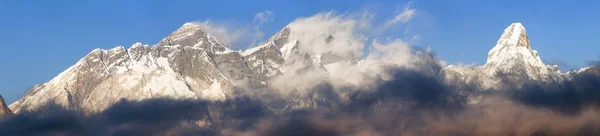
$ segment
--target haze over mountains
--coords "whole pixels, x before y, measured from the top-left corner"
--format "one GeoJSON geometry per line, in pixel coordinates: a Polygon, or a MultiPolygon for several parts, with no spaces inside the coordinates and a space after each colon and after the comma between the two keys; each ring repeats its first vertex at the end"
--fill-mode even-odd
{"type": "MultiPolygon", "coordinates": [[[[546,65],[531,45],[524,26],[520,23],[512,23],[504,30],[497,43],[488,54],[487,63],[482,66],[446,66],[430,51],[410,46],[401,40],[385,42],[373,40],[371,49],[363,55],[365,40],[355,31],[361,23],[334,17],[330,14],[322,14],[314,17],[296,20],[256,47],[241,51],[232,50],[204,29],[202,25],[194,23],[186,23],[155,45],[136,43],[129,47],[117,47],[110,49],[95,49],[47,83],[37,85],[7,109],[0,103],[0,116],[13,110],[17,115],[0,124],[0,132],[25,133],[19,131],[33,128],[6,127],[12,123],[18,124],[18,119],[46,113],[49,107],[61,109],[51,112],[50,117],[63,113],[73,114],[74,124],[66,123],[65,128],[43,130],[49,133],[76,135],[95,133],[99,135],[138,134],[177,135],[204,133],[216,135],[284,135],[289,133],[312,132],[319,135],[433,135],[446,134],[450,135],[559,134],[598,134],[600,123],[595,118],[599,113],[587,108],[598,106],[598,67],[586,68],[574,72],[561,73],[556,66],[546,65]],[[317,27],[315,20],[331,19],[328,25],[317,27]],[[554,118],[562,123],[531,119],[540,117],[554,118]],[[581,112],[588,113],[583,116],[566,117],[561,114],[576,114],[581,112]],[[462,129],[451,126],[450,121],[472,129],[462,129]],[[530,126],[520,125],[520,121],[539,123],[530,126]],[[140,114],[147,114],[156,120],[149,121],[140,114]],[[141,133],[144,128],[158,128],[149,132],[141,133]],[[498,120],[509,120],[507,124],[498,120]],[[484,127],[476,124],[489,124],[484,127]]],[[[26,123],[37,124],[37,120],[33,119],[26,123]]]]}

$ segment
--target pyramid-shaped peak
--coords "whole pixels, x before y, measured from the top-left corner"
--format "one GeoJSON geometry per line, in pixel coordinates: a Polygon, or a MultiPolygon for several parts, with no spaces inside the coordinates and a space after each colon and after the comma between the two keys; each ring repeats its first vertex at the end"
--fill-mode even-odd
{"type": "Polygon", "coordinates": [[[516,23],[512,23],[511,26],[522,27],[524,26],[519,22],[514,22],[516,23]]]}
{"type": "Polygon", "coordinates": [[[543,63],[537,51],[532,49],[524,26],[520,23],[513,23],[506,28],[495,46],[489,51],[487,61],[485,66],[491,68],[495,68],[502,71],[509,72],[514,72],[518,71],[523,70],[533,79],[539,79],[543,76],[554,70],[548,66],[543,63]]]}
{"type": "Polygon", "coordinates": [[[525,28],[521,23],[517,22],[512,24],[503,30],[504,31],[497,42],[497,44],[489,51],[488,56],[488,63],[492,62],[501,58],[506,58],[509,56],[513,56],[524,53],[529,54],[533,54],[530,56],[538,57],[537,52],[532,50],[525,28]]]}
{"type": "Polygon", "coordinates": [[[203,35],[205,31],[202,29],[202,25],[197,23],[189,22],[184,24],[168,36],[171,37],[175,38],[179,37],[183,37],[193,35],[197,33],[202,33],[203,35]]]}
{"type": "Polygon", "coordinates": [[[526,47],[530,49],[531,49],[530,42],[527,35],[525,27],[519,22],[515,22],[517,23],[513,23],[505,29],[502,35],[498,41],[496,46],[519,46],[526,47]]]}
{"type": "Polygon", "coordinates": [[[218,41],[216,37],[212,35],[207,31],[205,29],[203,24],[194,22],[189,22],[184,24],[165,38],[159,42],[159,46],[172,46],[176,45],[197,47],[214,50],[212,48],[218,48],[214,51],[221,51],[225,50],[226,46],[222,43],[218,41]]]}
{"type": "Polygon", "coordinates": [[[198,23],[192,22],[186,22],[188,23],[184,23],[179,29],[179,30],[184,29],[202,29],[202,25],[198,23]]]}

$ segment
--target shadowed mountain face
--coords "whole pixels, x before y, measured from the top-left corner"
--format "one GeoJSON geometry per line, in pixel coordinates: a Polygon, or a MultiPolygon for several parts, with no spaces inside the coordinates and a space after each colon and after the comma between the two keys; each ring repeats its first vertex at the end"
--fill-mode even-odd
{"type": "MultiPolygon", "coordinates": [[[[22,98],[9,106],[18,114],[0,122],[0,134],[43,135],[47,134],[68,135],[457,135],[575,135],[600,134],[599,113],[594,109],[600,106],[598,89],[600,84],[597,67],[562,73],[553,66],[545,65],[530,44],[524,26],[520,23],[514,23],[505,29],[497,43],[488,54],[488,62],[483,66],[470,67],[458,66],[444,66],[432,52],[409,46],[400,41],[385,43],[373,42],[369,53],[361,54],[363,45],[351,29],[335,28],[355,23],[335,22],[322,30],[305,27],[315,25],[300,18],[286,27],[258,46],[242,51],[236,51],[229,48],[197,24],[186,23],[155,45],[150,46],[137,43],[128,48],[95,49],[72,66],[47,83],[37,85],[22,98]]],[[[0,113],[12,113],[3,102],[0,113]]]]}
{"type": "Polygon", "coordinates": [[[597,66],[593,67],[592,67],[585,70],[584,72],[589,74],[600,75],[600,65],[597,66]]]}
{"type": "Polygon", "coordinates": [[[2,118],[12,115],[13,113],[9,108],[5,102],[4,98],[0,95],[0,118],[2,118]]]}

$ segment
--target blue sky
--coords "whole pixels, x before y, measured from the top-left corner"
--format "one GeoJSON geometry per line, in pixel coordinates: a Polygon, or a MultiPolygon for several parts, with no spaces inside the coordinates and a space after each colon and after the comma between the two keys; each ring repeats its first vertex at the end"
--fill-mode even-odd
{"type": "MultiPolygon", "coordinates": [[[[253,22],[255,14],[268,10],[273,12],[273,20],[261,25],[260,29],[267,37],[285,26],[299,17],[306,17],[322,12],[335,11],[342,14],[362,11],[367,9],[376,14],[377,21],[392,17],[410,2],[394,0],[371,1],[321,0],[236,0],[190,1],[182,0],[160,1],[100,0],[0,0],[0,44],[2,51],[0,55],[0,92],[10,104],[35,84],[46,82],[67,68],[95,48],[110,48],[120,45],[128,47],[137,42],[153,45],[185,22],[210,20],[214,22],[228,24],[234,28],[242,28],[253,22]]],[[[596,8],[600,2],[589,0],[575,2],[569,1],[536,1],[506,0],[500,1],[456,0],[425,1],[412,1],[410,7],[416,11],[408,25],[401,28],[393,28],[385,35],[393,37],[410,37],[416,35],[420,37],[418,41],[411,42],[414,46],[429,47],[435,51],[440,58],[452,64],[460,63],[469,64],[484,64],[488,52],[493,46],[505,27],[514,22],[522,22],[527,29],[533,48],[539,51],[545,63],[560,64],[562,71],[586,66],[588,61],[599,59],[600,52],[600,25],[600,8],[596,8]]],[[[239,49],[246,48],[250,44],[240,44],[232,47],[239,49]]]]}

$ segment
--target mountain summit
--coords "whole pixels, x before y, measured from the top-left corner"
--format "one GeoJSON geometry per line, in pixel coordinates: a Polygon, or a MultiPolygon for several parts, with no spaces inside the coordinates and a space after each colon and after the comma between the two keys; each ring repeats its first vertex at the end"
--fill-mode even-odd
{"type": "Polygon", "coordinates": [[[484,89],[499,89],[503,82],[514,82],[514,84],[520,84],[526,80],[537,80],[549,82],[559,81],[563,79],[561,74],[557,67],[544,64],[537,51],[532,49],[525,27],[520,23],[513,23],[505,29],[494,47],[489,51],[486,64],[482,66],[472,67],[450,66],[445,69],[447,78],[451,81],[463,81],[468,83],[473,82],[481,83],[484,89]]]}
{"type": "Polygon", "coordinates": [[[186,47],[193,47],[207,49],[213,52],[217,52],[232,51],[227,46],[220,42],[212,35],[206,31],[204,29],[202,25],[194,23],[185,23],[185,24],[165,38],[160,41],[158,45],[163,46],[173,46],[178,45],[186,47]]]}
{"type": "Polygon", "coordinates": [[[485,67],[489,68],[494,73],[498,72],[526,74],[530,79],[536,80],[545,79],[547,75],[554,73],[559,73],[556,66],[548,66],[543,63],[537,51],[532,49],[525,27],[520,23],[513,23],[506,28],[495,46],[489,51],[487,60],[485,67]]]}
{"type": "Polygon", "coordinates": [[[531,50],[531,47],[525,27],[520,23],[512,23],[511,25],[506,28],[497,43],[497,45],[510,46],[521,46],[526,47],[531,50]]]}

